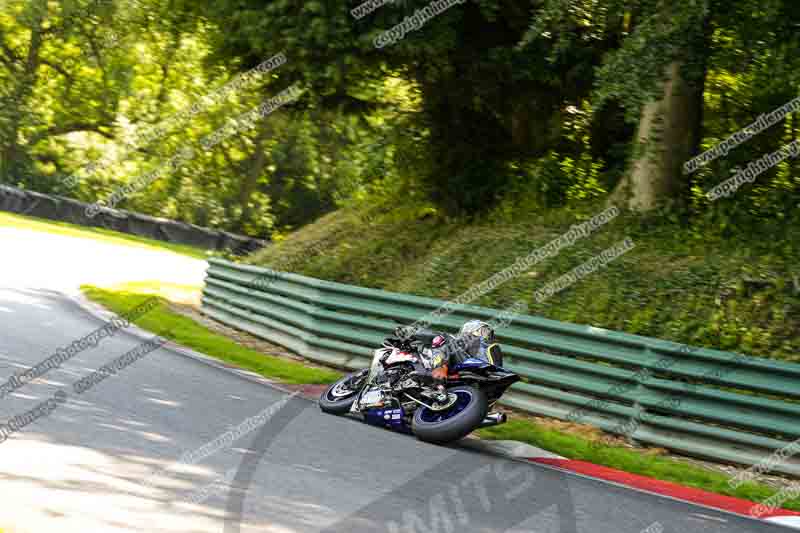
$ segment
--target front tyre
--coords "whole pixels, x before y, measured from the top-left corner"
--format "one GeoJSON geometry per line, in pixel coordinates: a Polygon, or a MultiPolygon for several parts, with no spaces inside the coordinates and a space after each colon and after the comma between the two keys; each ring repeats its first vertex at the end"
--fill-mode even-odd
{"type": "Polygon", "coordinates": [[[352,405],[357,398],[369,371],[365,369],[357,373],[347,375],[331,385],[320,397],[319,402],[321,410],[327,413],[337,415],[343,415],[348,413],[352,405]]]}
{"type": "Polygon", "coordinates": [[[447,390],[448,395],[456,395],[454,403],[444,410],[432,410],[426,407],[421,407],[416,410],[412,424],[413,433],[422,441],[441,444],[461,439],[478,427],[486,416],[488,409],[488,400],[486,395],[481,389],[469,386],[458,386],[447,390]]]}

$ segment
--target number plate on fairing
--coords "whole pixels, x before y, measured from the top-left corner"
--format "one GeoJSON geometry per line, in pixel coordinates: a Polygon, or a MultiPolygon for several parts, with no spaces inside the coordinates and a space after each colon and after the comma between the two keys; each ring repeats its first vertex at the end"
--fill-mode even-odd
{"type": "Polygon", "coordinates": [[[410,431],[403,419],[404,413],[403,408],[384,409],[376,408],[370,409],[365,413],[365,421],[369,424],[399,431],[408,432],[410,431]]]}

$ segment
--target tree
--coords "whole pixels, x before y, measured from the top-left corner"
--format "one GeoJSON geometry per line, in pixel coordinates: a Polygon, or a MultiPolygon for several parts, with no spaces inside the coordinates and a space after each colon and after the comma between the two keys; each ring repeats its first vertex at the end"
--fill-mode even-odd
{"type": "MultiPolygon", "coordinates": [[[[113,138],[113,107],[92,105],[97,101],[111,103],[124,81],[121,64],[110,59],[109,49],[104,46],[105,32],[80,21],[87,13],[75,13],[86,6],[72,5],[69,12],[66,2],[55,7],[44,0],[34,0],[29,2],[10,2],[7,14],[0,19],[0,75],[3,91],[0,95],[0,127],[2,134],[0,141],[0,180],[33,185],[36,181],[35,154],[58,165],[61,161],[53,150],[52,140],[72,133],[83,132],[113,138]],[[89,63],[80,64],[84,51],[88,52],[89,63]]],[[[106,19],[112,12],[97,7],[96,16],[106,19]]],[[[44,190],[53,186],[44,184],[44,190]]]]}
{"type": "Polygon", "coordinates": [[[420,93],[421,107],[415,123],[427,131],[424,145],[416,145],[415,150],[425,149],[432,166],[418,179],[437,202],[451,212],[473,212],[491,206],[506,183],[508,161],[543,154],[559,139],[561,110],[566,95],[591,91],[591,63],[597,59],[580,39],[548,60],[551,45],[545,39],[533,38],[518,46],[527,30],[527,21],[536,13],[537,1],[486,0],[456,4],[396,42],[377,48],[374,43],[387,30],[396,27],[429,3],[418,2],[415,6],[389,4],[356,21],[346,6],[333,0],[298,3],[287,0],[226,1],[215,3],[208,16],[219,25],[227,24],[230,31],[222,33],[216,49],[220,58],[239,57],[244,69],[281,49],[291,58],[283,75],[309,86],[309,105],[356,114],[374,113],[386,106],[379,93],[387,77],[402,77],[420,93]]]}

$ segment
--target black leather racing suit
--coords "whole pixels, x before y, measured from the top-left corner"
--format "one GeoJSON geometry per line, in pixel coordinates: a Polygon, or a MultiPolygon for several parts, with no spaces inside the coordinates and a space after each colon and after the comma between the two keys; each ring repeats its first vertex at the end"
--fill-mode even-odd
{"type": "MultiPolygon", "coordinates": [[[[452,367],[470,358],[483,360],[501,368],[503,364],[503,356],[501,348],[498,343],[490,343],[486,339],[472,335],[464,336],[446,336],[447,340],[445,344],[439,348],[443,361],[447,361],[448,365],[452,367]]],[[[436,360],[437,350],[433,350],[434,360],[436,360]]]]}

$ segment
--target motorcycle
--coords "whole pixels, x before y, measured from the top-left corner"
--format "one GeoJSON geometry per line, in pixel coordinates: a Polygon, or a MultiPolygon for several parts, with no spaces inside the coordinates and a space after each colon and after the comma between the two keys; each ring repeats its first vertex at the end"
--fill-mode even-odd
{"type": "MultiPolygon", "coordinates": [[[[508,387],[521,379],[516,374],[482,359],[470,357],[463,358],[451,366],[441,357],[441,351],[433,351],[434,342],[441,342],[443,336],[430,330],[418,330],[410,334],[398,334],[399,328],[393,337],[386,338],[382,347],[374,351],[372,363],[369,368],[347,375],[331,385],[320,397],[319,404],[323,412],[338,415],[354,414],[362,416],[366,423],[414,435],[422,441],[441,444],[461,439],[476,429],[505,423],[507,419],[505,413],[489,412],[508,387]]],[[[456,346],[458,341],[455,337],[446,336],[450,346],[456,346]]]]}

